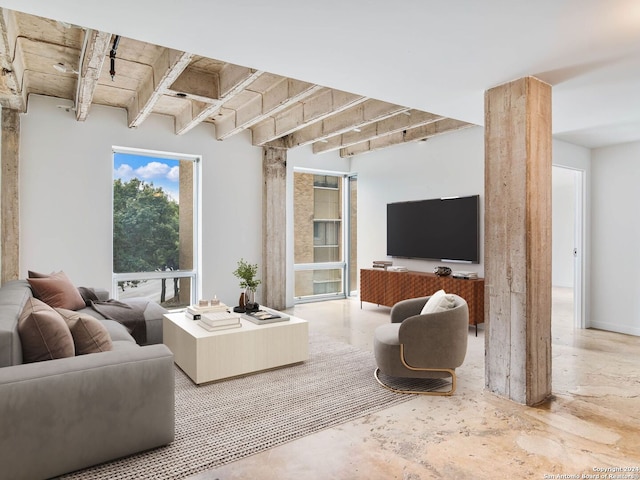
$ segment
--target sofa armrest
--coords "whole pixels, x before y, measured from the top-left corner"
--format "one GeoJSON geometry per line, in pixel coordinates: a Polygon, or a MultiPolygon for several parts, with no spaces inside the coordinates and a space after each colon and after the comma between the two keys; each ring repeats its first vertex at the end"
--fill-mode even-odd
{"type": "Polygon", "coordinates": [[[93,290],[100,301],[106,301],[110,299],[110,292],[107,290],[103,288],[94,288],[93,290]]]}
{"type": "Polygon", "coordinates": [[[175,377],[172,352],[164,345],[152,345],[22,365],[0,368],[0,450],[0,464],[6,478],[47,478],[169,443],[174,440],[174,389],[175,377]]]}
{"type": "Polygon", "coordinates": [[[398,336],[399,342],[404,345],[405,359],[409,365],[416,367],[445,368],[455,369],[462,364],[466,355],[468,339],[468,306],[461,298],[462,302],[454,309],[422,315],[416,315],[405,319],[399,327],[398,336]]]}
{"type": "Polygon", "coordinates": [[[391,323],[399,323],[409,317],[420,314],[422,309],[430,297],[429,295],[425,297],[421,297],[404,300],[398,302],[392,307],[390,315],[391,315],[391,323]]]}

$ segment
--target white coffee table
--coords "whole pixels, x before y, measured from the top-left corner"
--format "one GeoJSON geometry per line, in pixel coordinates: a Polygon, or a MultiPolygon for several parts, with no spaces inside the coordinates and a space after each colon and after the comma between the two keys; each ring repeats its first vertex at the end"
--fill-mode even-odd
{"type": "Polygon", "coordinates": [[[173,353],[175,362],[195,383],[199,384],[288,365],[308,360],[308,321],[292,316],[286,321],[262,325],[258,325],[241,318],[242,326],[238,328],[209,332],[201,327],[196,322],[185,317],[182,312],[163,315],[163,342],[173,353]]]}

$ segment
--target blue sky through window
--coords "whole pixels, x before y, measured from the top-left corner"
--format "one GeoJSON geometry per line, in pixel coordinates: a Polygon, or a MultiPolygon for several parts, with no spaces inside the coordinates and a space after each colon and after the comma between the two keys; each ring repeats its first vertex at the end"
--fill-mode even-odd
{"type": "Polygon", "coordinates": [[[114,155],[114,179],[121,179],[124,183],[133,178],[137,178],[147,183],[152,183],[156,187],[161,187],[174,201],[179,202],[179,161],[171,159],[115,152],[114,155]]]}

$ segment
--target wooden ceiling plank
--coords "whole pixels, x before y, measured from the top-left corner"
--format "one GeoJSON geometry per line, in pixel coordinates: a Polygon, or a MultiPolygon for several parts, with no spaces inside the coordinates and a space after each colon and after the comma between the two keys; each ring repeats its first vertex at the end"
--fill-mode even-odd
{"type": "Polygon", "coordinates": [[[104,62],[110,47],[111,34],[106,32],[97,31],[89,29],[85,31],[85,41],[86,43],[80,58],[80,70],[76,92],[75,104],[76,106],[76,120],[81,121],[85,121],[92,103],[96,88],[104,62]]]}
{"type": "MultiPolygon", "coordinates": [[[[256,118],[258,116],[262,114],[262,96],[258,93],[252,92],[255,94],[251,96],[250,100],[245,102],[237,108],[235,108],[234,123],[244,125],[256,118]]],[[[217,130],[217,123],[216,128],[217,130]]]]}
{"type": "Polygon", "coordinates": [[[279,82],[272,88],[262,93],[262,104],[259,114],[258,112],[251,118],[247,117],[244,121],[234,118],[232,123],[228,117],[221,123],[216,122],[216,137],[219,141],[225,139],[241,131],[251,127],[263,121],[270,116],[276,115],[295,104],[304,100],[319,91],[322,87],[312,84],[291,79],[285,79],[279,82]]]}
{"type": "Polygon", "coordinates": [[[132,128],[139,126],[148,116],[153,110],[154,106],[158,100],[175,81],[178,77],[187,67],[193,57],[193,54],[178,51],[170,49],[165,49],[155,62],[149,76],[141,83],[141,89],[134,98],[131,106],[128,110],[129,123],[129,127],[132,128]]]}
{"type": "Polygon", "coordinates": [[[378,150],[400,144],[425,140],[434,136],[443,134],[474,126],[473,124],[449,118],[445,118],[438,121],[405,130],[407,131],[396,132],[373,139],[367,141],[362,143],[349,146],[340,149],[340,156],[344,158],[367,152],[378,150]]]}
{"type": "Polygon", "coordinates": [[[270,128],[270,123],[262,122],[252,128],[252,143],[256,146],[260,146],[301,129],[315,122],[319,122],[330,116],[355,106],[367,100],[367,97],[322,87],[317,93],[306,100],[279,113],[274,119],[274,128],[270,128]],[[298,105],[302,105],[302,115],[300,118],[298,105]]]}
{"type": "Polygon", "coordinates": [[[359,154],[366,153],[370,151],[370,141],[364,141],[364,142],[344,148],[340,148],[340,156],[343,158],[354,156],[359,154]]]}
{"type": "Polygon", "coordinates": [[[3,108],[13,109],[22,112],[26,112],[26,91],[22,89],[21,81],[24,71],[21,57],[15,54],[12,45],[15,45],[16,34],[15,17],[12,11],[2,8],[0,18],[0,68],[3,73],[0,82],[0,93],[2,93],[2,100],[0,104],[3,108]],[[20,69],[20,74],[15,71],[20,69]]]}
{"type": "Polygon", "coordinates": [[[221,68],[219,75],[219,81],[220,99],[226,99],[235,95],[241,90],[245,88],[251,83],[255,81],[263,72],[256,72],[256,70],[232,64],[226,64],[221,68]]]}
{"type": "Polygon", "coordinates": [[[193,68],[186,68],[170,87],[171,91],[181,94],[185,94],[190,98],[195,98],[208,103],[215,103],[219,98],[219,81],[218,74],[207,72],[193,68]]]}
{"type": "Polygon", "coordinates": [[[245,89],[265,72],[249,69],[229,64],[230,68],[223,67],[219,74],[219,84],[225,87],[220,87],[220,91],[224,92],[217,101],[202,108],[193,108],[191,119],[187,121],[184,117],[176,118],[176,134],[181,135],[187,132],[209,117],[214,115],[221,109],[225,102],[237,95],[245,89]],[[237,82],[232,85],[233,81],[237,82]]]}
{"type": "Polygon", "coordinates": [[[323,153],[344,148],[372,139],[428,124],[441,120],[444,117],[427,112],[415,110],[409,110],[409,111],[394,115],[363,127],[360,132],[350,131],[344,133],[340,135],[340,142],[314,142],[313,147],[313,153],[323,153]]]}
{"type": "Polygon", "coordinates": [[[69,100],[68,110],[73,109],[73,101],[76,84],[76,79],[70,76],[60,76],[53,73],[45,73],[38,71],[26,70],[22,81],[23,91],[31,94],[42,95],[69,100]]]}
{"type": "Polygon", "coordinates": [[[409,110],[408,108],[372,99],[369,99],[364,102],[356,106],[329,117],[321,122],[320,128],[313,124],[297,131],[291,134],[287,140],[287,145],[291,148],[302,146],[329,138],[356,129],[360,129],[365,126],[375,122],[383,120],[409,110]]]}
{"type": "Polygon", "coordinates": [[[473,124],[450,118],[446,118],[435,122],[407,130],[405,134],[405,142],[409,142],[425,140],[434,136],[455,131],[474,126],[473,124]]]}

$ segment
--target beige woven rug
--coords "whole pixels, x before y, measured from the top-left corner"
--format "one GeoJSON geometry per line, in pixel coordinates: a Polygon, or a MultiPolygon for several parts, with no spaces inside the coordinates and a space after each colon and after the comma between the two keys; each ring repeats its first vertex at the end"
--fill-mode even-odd
{"type": "Polygon", "coordinates": [[[180,479],[231,462],[326,428],[334,426],[409,400],[414,396],[394,393],[380,386],[374,378],[375,360],[371,352],[365,352],[325,336],[311,334],[310,339],[310,359],[305,363],[270,371],[197,387],[176,367],[176,438],[172,444],[60,477],[66,479],[82,480],[180,479]]]}

